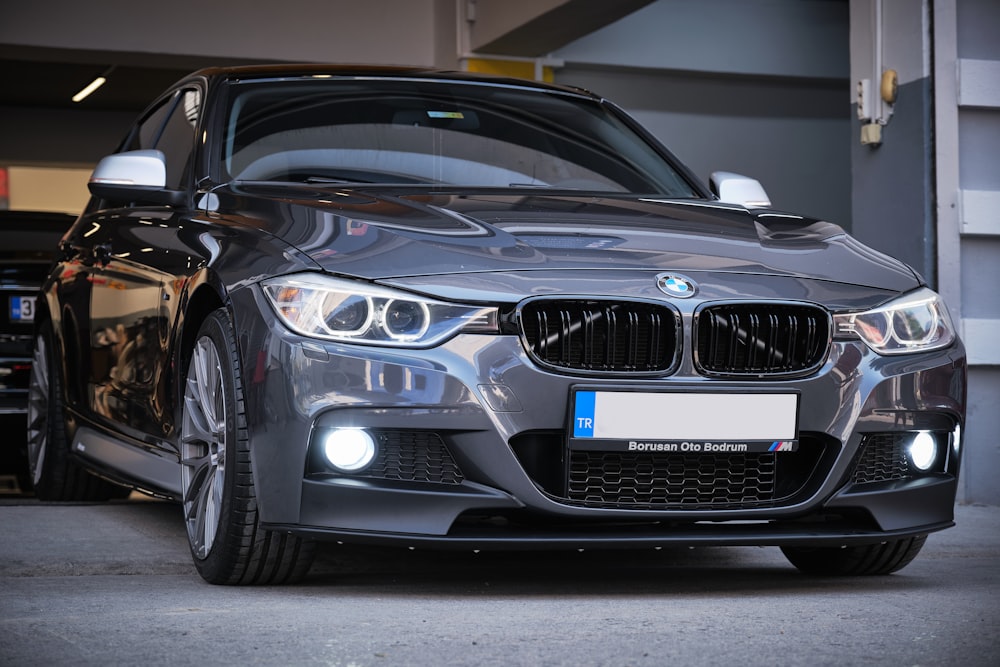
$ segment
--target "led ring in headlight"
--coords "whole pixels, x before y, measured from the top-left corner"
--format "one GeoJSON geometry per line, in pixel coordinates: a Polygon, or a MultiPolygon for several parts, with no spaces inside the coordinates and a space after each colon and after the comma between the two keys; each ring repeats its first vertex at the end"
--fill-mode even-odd
{"type": "Polygon", "coordinates": [[[925,287],[873,310],[857,313],[840,313],[833,315],[837,334],[841,336],[854,336],[860,338],[877,353],[887,355],[926,351],[947,347],[955,341],[954,329],[946,307],[937,294],[925,287]]]}
{"type": "Polygon", "coordinates": [[[262,284],[263,292],[281,320],[288,328],[305,336],[333,341],[404,347],[426,347],[435,345],[460,332],[499,333],[499,316],[497,308],[444,302],[360,281],[335,278],[319,274],[307,273],[266,280],[262,284]]]}
{"type": "Polygon", "coordinates": [[[370,326],[373,316],[373,307],[370,299],[362,296],[354,295],[331,294],[324,300],[322,312],[322,323],[327,332],[336,335],[347,335],[360,333],[370,326]]]}
{"type": "Polygon", "coordinates": [[[395,340],[417,340],[426,333],[430,324],[430,314],[426,305],[419,302],[395,299],[387,301],[380,314],[381,324],[387,334],[395,340]]]}

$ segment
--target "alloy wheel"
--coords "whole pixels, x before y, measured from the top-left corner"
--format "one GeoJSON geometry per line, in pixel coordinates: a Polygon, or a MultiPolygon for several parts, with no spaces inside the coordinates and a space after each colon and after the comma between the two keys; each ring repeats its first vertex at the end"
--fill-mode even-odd
{"type": "Polygon", "coordinates": [[[28,459],[33,483],[37,486],[40,481],[44,468],[44,461],[47,451],[49,431],[48,427],[50,392],[46,340],[39,335],[36,339],[32,365],[28,401],[28,424],[27,443],[28,459]]]}
{"type": "Polygon", "coordinates": [[[222,512],[226,467],[227,438],[225,390],[219,354],[212,340],[206,336],[199,339],[195,346],[189,367],[185,388],[181,437],[182,493],[186,524],[193,554],[200,559],[207,558],[215,542],[222,512]]]}

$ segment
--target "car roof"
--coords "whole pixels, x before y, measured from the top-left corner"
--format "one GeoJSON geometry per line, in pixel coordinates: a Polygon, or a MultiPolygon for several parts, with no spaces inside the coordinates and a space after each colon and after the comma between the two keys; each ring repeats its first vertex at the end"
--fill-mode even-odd
{"type": "Polygon", "coordinates": [[[602,99],[589,91],[580,88],[505,76],[450,70],[405,66],[350,65],[315,63],[300,63],[294,64],[245,65],[239,66],[202,68],[184,79],[199,78],[241,80],[260,78],[284,78],[313,77],[320,75],[336,77],[413,78],[452,81],[486,83],[581,95],[595,99],[602,99]]]}

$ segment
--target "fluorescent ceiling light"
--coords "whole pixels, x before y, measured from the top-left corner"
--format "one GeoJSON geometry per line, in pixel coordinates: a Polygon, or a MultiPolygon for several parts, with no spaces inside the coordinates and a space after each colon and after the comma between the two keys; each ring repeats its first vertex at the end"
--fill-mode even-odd
{"type": "Polygon", "coordinates": [[[72,97],[72,102],[80,102],[95,91],[106,82],[106,78],[103,76],[98,76],[89,84],[72,97]]]}
{"type": "Polygon", "coordinates": [[[101,75],[97,77],[89,84],[72,97],[72,102],[77,103],[88,97],[105,83],[112,72],[116,69],[116,65],[112,65],[105,70],[101,75]]]}

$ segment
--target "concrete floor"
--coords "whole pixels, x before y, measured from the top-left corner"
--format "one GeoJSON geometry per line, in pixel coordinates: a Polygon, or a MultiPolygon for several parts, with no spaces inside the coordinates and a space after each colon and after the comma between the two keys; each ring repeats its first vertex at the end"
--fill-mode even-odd
{"type": "Polygon", "coordinates": [[[217,664],[346,665],[897,665],[1000,666],[1000,507],[958,506],[957,527],[932,535],[920,556],[901,572],[887,577],[830,579],[802,576],[773,548],[708,548],[659,551],[507,554],[437,553],[374,549],[348,549],[326,544],[306,583],[292,587],[256,588],[213,587],[202,582],[192,567],[178,505],[140,499],[109,504],[52,504],[9,496],[0,498],[0,665],[212,665],[217,664]]]}

